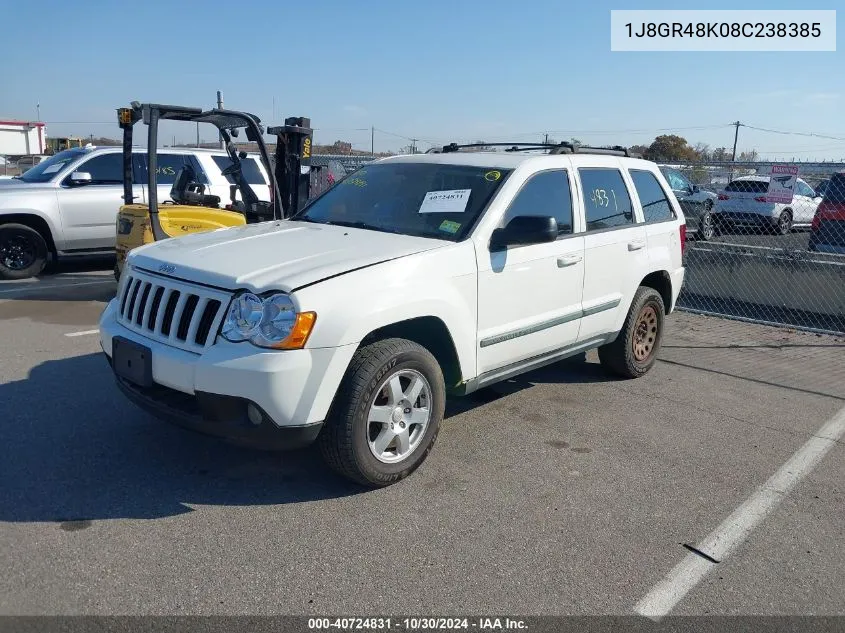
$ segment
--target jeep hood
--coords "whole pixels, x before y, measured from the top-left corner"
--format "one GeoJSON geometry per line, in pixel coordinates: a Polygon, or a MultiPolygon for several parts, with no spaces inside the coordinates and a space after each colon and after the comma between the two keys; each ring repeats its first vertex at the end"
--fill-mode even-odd
{"type": "Polygon", "coordinates": [[[300,287],[360,268],[447,245],[445,241],[333,225],[288,221],[276,221],[203,232],[142,246],[132,251],[129,262],[136,267],[177,278],[233,290],[246,289],[257,292],[273,289],[290,292],[300,287]]]}

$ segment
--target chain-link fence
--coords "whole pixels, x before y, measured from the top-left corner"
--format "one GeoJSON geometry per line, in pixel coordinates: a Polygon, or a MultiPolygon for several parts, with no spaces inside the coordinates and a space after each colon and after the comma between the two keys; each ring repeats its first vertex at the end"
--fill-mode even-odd
{"type": "Polygon", "coordinates": [[[665,164],[661,167],[686,216],[689,240],[685,257],[687,274],[679,305],[682,309],[715,315],[806,330],[845,334],[845,164],[817,163],[796,164],[774,163],[728,163],[665,164]]]}
{"type": "Polygon", "coordinates": [[[22,166],[18,164],[17,157],[4,155],[0,154],[0,178],[10,178],[19,174],[29,168],[29,166],[22,166]]]}

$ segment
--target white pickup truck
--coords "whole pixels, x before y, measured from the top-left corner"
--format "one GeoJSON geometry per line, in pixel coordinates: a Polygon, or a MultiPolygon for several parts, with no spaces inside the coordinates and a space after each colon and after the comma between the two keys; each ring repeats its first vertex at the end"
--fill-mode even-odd
{"type": "MultiPolygon", "coordinates": [[[[39,275],[50,259],[114,253],[116,244],[115,222],[119,207],[123,204],[122,147],[85,147],[65,150],[41,162],[18,177],[0,180],[0,279],[22,279],[39,275]]],[[[158,200],[167,200],[178,170],[185,165],[192,166],[209,193],[229,201],[229,187],[235,181],[221,173],[231,162],[225,151],[188,148],[163,148],[158,151],[158,200]]],[[[135,202],[145,203],[147,199],[146,151],[138,148],[133,155],[135,202]]],[[[269,199],[269,180],[261,161],[252,156],[244,161],[244,175],[258,193],[261,185],[268,187],[263,199],[269,199]]]]}
{"type": "Polygon", "coordinates": [[[359,170],[315,199],[293,218],[171,239],[137,248],[130,255],[116,295],[100,318],[100,341],[122,391],[136,404],[166,420],[231,441],[270,448],[300,446],[317,441],[328,464],[347,477],[370,487],[392,484],[414,471],[428,455],[438,434],[447,395],[461,395],[595,347],[606,369],[628,379],[646,374],[655,361],[663,333],[665,315],[672,312],[684,279],[685,216],[656,164],[623,156],[581,152],[551,155],[455,152],[383,158],[359,170]]]}

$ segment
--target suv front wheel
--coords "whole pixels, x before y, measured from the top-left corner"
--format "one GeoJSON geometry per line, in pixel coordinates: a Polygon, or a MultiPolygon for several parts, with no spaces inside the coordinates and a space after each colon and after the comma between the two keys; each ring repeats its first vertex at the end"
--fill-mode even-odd
{"type": "Polygon", "coordinates": [[[0,225],[0,279],[7,280],[17,280],[35,277],[43,271],[47,263],[49,252],[47,244],[43,236],[36,230],[26,225],[10,223],[0,225]]]}
{"type": "Polygon", "coordinates": [[[327,464],[340,474],[363,485],[374,487],[387,486],[408,476],[422,464],[434,445],[444,413],[446,396],[444,378],[439,364],[428,350],[416,343],[405,339],[391,338],[364,345],[355,354],[341,384],[318,440],[322,455],[327,464]]]}
{"type": "Polygon", "coordinates": [[[620,333],[614,341],[598,348],[598,353],[601,364],[611,372],[625,378],[637,378],[646,374],[654,364],[662,341],[665,316],[665,306],[660,293],[650,287],[640,286],[635,294],[632,304],[620,333]]]}

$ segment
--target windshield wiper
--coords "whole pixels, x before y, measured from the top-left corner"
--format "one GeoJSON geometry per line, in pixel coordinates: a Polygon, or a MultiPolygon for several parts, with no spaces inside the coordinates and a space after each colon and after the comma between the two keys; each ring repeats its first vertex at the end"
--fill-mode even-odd
{"type": "Polygon", "coordinates": [[[376,225],[361,221],[326,220],[325,223],[333,225],[364,229],[397,234],[403,234],[403,232],[396,229],[392,229],[376,225]]]}

